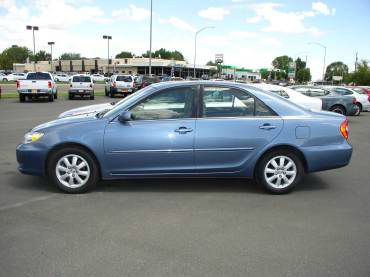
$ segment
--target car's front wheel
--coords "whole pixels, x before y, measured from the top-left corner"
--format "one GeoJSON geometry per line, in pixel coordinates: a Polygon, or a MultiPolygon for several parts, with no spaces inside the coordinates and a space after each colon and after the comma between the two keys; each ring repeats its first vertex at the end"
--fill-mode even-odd
{"type": "Polygon", "coordinates": [[[299,183],[304,173],[304,169],[301,161],[299,157],[294,152],[286,150],[276,150],[268,153],[264,155],[258,164],[257,171],[257,181],[266,189],[270,192],[276,194],[281,194],[290,192],[294,187],[298,183],[299,183]]]}
{"type": "Polygon", "coordinates": [[[48,174],[57,186],[62,190],[69,193],[83,193],[95,187],[99,179],[99,169],[97,163],[90,153],[79,147],[67,147],[69,148],[64,148],[52,153],[48,165],[48,174]]]}

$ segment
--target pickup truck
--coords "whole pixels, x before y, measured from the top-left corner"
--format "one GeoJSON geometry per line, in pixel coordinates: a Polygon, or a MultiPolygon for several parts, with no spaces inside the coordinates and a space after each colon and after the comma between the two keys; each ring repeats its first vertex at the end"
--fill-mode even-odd
{"type": "Polygon", "coordinates": [[[24,80],[17,80],[16,83],[17,90],[19,94],[19,98],[20,102],[24,102],[26,99],[26,97],[31,98],[48,97],[49,103],[57,99],[57,88],[53,77],[50,73],[46,72],[29,72],[24,80]]]}

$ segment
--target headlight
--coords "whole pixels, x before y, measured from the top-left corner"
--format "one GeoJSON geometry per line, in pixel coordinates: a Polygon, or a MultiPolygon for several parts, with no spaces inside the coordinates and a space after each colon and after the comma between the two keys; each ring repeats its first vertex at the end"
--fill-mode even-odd
{"type": "Polygon", "coordinates": [[[34,142],[40,139],[44,134],[40,132],[28,132],[30,133],[26,133],[24,137],[24,143],[29,143],[34,142]]]}

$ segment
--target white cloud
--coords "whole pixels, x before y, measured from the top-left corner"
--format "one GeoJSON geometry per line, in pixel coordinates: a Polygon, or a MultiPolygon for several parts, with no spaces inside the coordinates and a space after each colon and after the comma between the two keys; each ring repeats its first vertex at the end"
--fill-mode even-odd
{"type": "Polygon", "coordinates": [[[150,11],[147,9],[139,7],[136,6],[131,4],[128,8],[121,9],[115,10],[112,13],[112,17],[115,19],[121,20],[136,21],[141,21],[147,19],[150,15],[150,11]]]}
{"type": "Polygon", "coordinates": [[[169,24],[176,28],[180,30],[186,31],[195,32],[195,27],[192,26],[192,25],[185,21],[177,17],[173,16],[169,17],[171,18],[165,19],[160,19],[160,23],[167,24],[169,24]]]}
{"type": "Polygon", "coordinates": [[[269,37],[261,39],[262,44],[269,46],[279,47],[283,44],[277,39],[272,37],[269,37]]]}
{"type": "Polygon", "coordinates": [[[317,2],[313,2],[312,5],[312,10],[318,13],[325,15],[335,15],[336,10],[333,8],[330,9],[325,3],[319,1],[317,2]]]}
{"type": "Polygon", "coordinates": [[[202,10],[199,11],[198,14],[201,17],[211,20],[219,21],[224,19],[224,17],[230,13],[229,10],[226,9],[222,7],[209,7],[209,8],[202,10]]]}
{"type": "Polygon", "coordinates": [[[313,11],[305,12],[284,12],[279,9],[283,6],[281,4],[273,3],[254,4],[252,7],[256,14],[255,16],[246,21],[250,23],[255,23],[263,20],[269,23],[268,25],[262,28],[262,31],[267,32],[274,32],[290,34],[295,34],[310,33],[314,35],[319,35],[323,33],[316,27],[307,27],[304,22],[304,18],[314,16],[313,11]]]}
{"type": "Polygon", "coordinates": [[[248,31],[231,31],[230,34],[229,34],[232,39],[238,39],[255,38],[257,35],[257,33],[248,31]]]}

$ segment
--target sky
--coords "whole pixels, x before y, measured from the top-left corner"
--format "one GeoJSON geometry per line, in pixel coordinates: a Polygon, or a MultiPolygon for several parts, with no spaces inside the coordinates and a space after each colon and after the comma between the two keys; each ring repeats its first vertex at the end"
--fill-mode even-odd
{"type": "MultiPolygon", "coordinates": [[[[194,53],[194,36],[196,31],[206,26],[214,27],[199,32],[197,46],[197,64],[202,64],[215,59],[215,54],[223,53],[225,64],[255,69],[264,68],[271,68],[271,61],[278,55],[288,55],[294,58],[300,57],[308,62],[314,80],[320,79],[322,75],[324,51],[322,47],[312,43],[319,43],[327,47],[326,65],[339,60],[347,64],[353,71],[357,51],[359,59],[370,59],[370,37],[369,33],[370,21],[370,0],[317,0],[312,1],[302,0],[279,0],[275,1],[251,0],[153,0],[153,50],[162,48],[181,51],[189,63],[193,63],[194,53]]],[[[0,0],[0,51],[14,44],[33,48],[31,32],[26,30],[26,25],[37,25],[40,29],[36,34],[36,51],[43,50],[49,51],[48,41],[55,41],[53,56],[56,57],[65,52],[74,52],[86,57],[107,57],[107,41],[102,39],[102,35],[111,35],[110,52],[113,57],[121,51],[130,51],[139,56],[149,49],[150,0],[25,0],[0,0]]]]}

